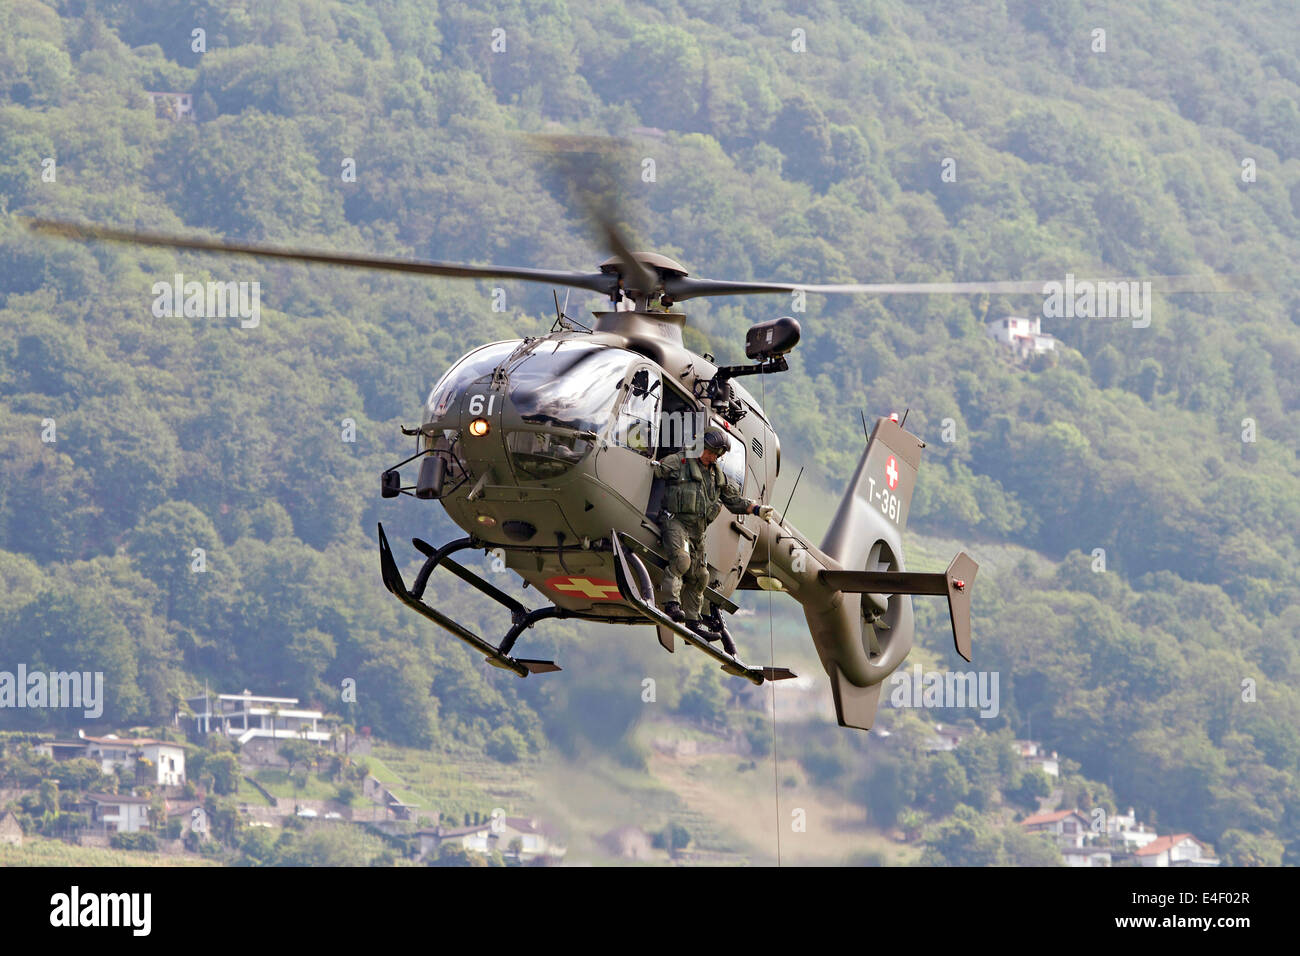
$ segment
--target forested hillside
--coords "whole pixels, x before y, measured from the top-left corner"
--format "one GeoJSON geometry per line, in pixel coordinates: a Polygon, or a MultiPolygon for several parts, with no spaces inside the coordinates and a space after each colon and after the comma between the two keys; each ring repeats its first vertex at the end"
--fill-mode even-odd
{"type": "MultiPolygon", "coordinates": [[[[549,289],[507,283],[506,312],[495,312],[489,286],[33,238],[15,217],[31,215],[345,251],[585,270],[605,257],[564,190],[522,143],[521,132],[621,135],[631,143],[626,220],[642,246],[681,260],[694,275],[813,282],[920,281],[1248,273],[1263,281],[1259,294],[1156,296],[1149,328],[1124,320],[1044,319],[1062,349],[1024,364],[985,335],[985,320],[1042,313],[1042,297],[810,297],[791,371],[761,385],[783,445],[782,499],[801,464],[818,487],[841,489],[862,447],[860,418],[910,407],[908,426],[929,442],[909,526],[968,547],[1018,545],[1047,559],[981,573],[975,597],[977,667],[1002,673],[1001,726],[1068,753],[1120,800],[1210,841],[1250,833],[1272,861],[1300,862],[1300,295],[1300,23],[1290,2],[1044,0],[616,3],[290,0],[199,4],[174,0],[7,0],[0,8],[0,642],[0,666],[105,671],[105,726],[157,723],[201,686],[303,697],[401,744],[504,741],[535,751],[619,750],[638,718],[642,649],[624,632],[550,623],[527,636],[567,670],[524,681],[493,672],[382,591],[373,535],[376,522],[439,542],[453,531],[435,504],[379,499],[377,473],[411,451],[396,427],[415,422],[428,387],[471,344],[545,330],[553,317],[549,289]],[[261,322],[155,316],[155,282],[260,281],[261,322]],[[193,117],[171,122],[147,92],[193,93],[193,117]],[[338,697],[345,678],[357,680],[355,705],[338,697]]],[[[739,363],[746,326],[791,309],[778,297],[689,301],[689,344],[739,363]]],[[[443,580],[430,593],[494,636],[507,622],[443,580]]],[[[2,729],[84,726],[79,711],[4,710],[2,729]]],[[[871,777],[868,737],[839,730],[846,788],[871,777]]],[[[922,613],[927,643],[951,658],[937,607],[922,613]]],[[[577,295],[569,314],[600,305],[577,295]]]]}

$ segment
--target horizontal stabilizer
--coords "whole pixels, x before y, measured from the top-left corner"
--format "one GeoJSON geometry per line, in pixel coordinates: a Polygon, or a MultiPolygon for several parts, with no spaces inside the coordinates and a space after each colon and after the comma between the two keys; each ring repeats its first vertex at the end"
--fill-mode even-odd
{"type": "Polygon", "coordinates": [[[956,650],[967,661],[971,661],[970,598],[972,586],[978,571],[978,565],[966,552],[960,552],[953,560],[945,572],[867,571],[823,570],[818,575],[825,584],[842,592],[887,595],[900,594],[946,596],[949,603],[950,616],[956,650]]]}
{"type": "Polygon", "coordinates": [[[938,572],[856,571],[844,571],[824,570],[818,575],[827,585],[843,592],[858,593],[933,595],[941,596],[947,594],[947,574],[938,572]]]}

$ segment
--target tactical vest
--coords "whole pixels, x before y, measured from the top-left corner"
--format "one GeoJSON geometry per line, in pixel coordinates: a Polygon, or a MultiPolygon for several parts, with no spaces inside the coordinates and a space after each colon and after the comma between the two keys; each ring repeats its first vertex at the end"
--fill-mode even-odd
{"type": "Polygon", "coordinates": [[[697,519],[709,523],[718,515],[721,505],[719,492],[720,480],[715,467],[704,469],[698,459],[684,458],[676,476],[668,480],[664,501],[665,510],[682,519],[697,519]]]}

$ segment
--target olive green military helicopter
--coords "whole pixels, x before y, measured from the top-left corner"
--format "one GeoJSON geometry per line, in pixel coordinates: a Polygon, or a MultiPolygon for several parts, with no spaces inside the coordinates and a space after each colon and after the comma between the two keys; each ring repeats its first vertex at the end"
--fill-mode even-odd
{"type": "Polygon", "coordinates": [[[401,430],[415,441],[415,453],[381,474],[381,495],[438,502],[466,535],[437,547],[415,538],[424,562],[408,588],[381,523],[378,534],[382,582],[397,599],[482,653],[490,663],[520,676],[561,670],[553,661],[513,656],[523,632],[551,617],[653,627],[668,653],[680,639],[716,660],[725,672],[758,683],[796,676],[784,667],[750,665],[714,645],[727,630],[722,615],[737,612],[737,590],[783,591],[801,604],[816,651],[828,676],[840,725],[870,729],[883,681],[907,658],[914,637],[912,595],[946,596],[957,654],[971,660],[970,596],[979,566],[962,551],[941,574],[905,571],[902,538],[924,442],[893,415],[878,418],[827,533],[817,546],[777,513],[765,519],[722,511],[706,534],[708,585],[704,596],[714,634],[672,620],[655,601],[667,562],[660,540],[662,485],[653,473],[656,462],[672,453],[698,454],[706,427],[722,428],[731,448],[719,461],[729,480],[746,498],[770,504],[781,468],[781,442],[765,411],[739,379],[782,372],[802,332],[796,319],[780,317],[754,325],[745,338],[746,365],[724,366],[682,344],[686,315],[672,307],[694,297],[758,294],[912,294],[1041,293],[1043,282],[909,283],[820,285],[704,279],[664,255],[632,251],[617,227],[595,213],[612,256],[590,273],[314,252],[48,221],[31,221],[32,229],[54,235],[455,278],[523,280],[597,292],[611,303],[587,327],[560,308],[549,334],[483,344],[462,357],[432,386],[419,426],[401,430]],[[513,624],[495,645],[423,599],[431,575],[440,568],[452,573],[510,611],[513,624]],[[532,609],[453,558],[467,549],[491,552],[549,603],[532,609]],[[404,485],[399,468],[418,462],[413,483],[404,485]]]}

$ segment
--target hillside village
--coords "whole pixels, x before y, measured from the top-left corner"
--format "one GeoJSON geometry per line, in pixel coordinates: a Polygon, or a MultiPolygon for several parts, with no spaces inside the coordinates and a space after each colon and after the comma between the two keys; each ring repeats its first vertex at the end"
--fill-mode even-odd
{"type": "Polygon", "coordinates": [[[501,865],[553,864],[563,859],[566,849],[550,828],[535,818],[481,810],[455,820],[402,798],[394,785],[371,772],[372,739],[368,727],[357,731],[318,710],[300,707],[297,699],[243,694],[214,694],[191,698],[159,736],[80,733],[70,738],[36,734],[8,734],[0,742],[0,840],[19,847],[28,833],[54,837],[78,846],[220,857],[219,839],[242,827],[268,830],[301,829],[309,825],[354,826],[387,840],[404,862],[470,864],[475,857],[501,865]]]}
{"type": "MultiPolygon", "coordinates": [[[[496,808],[448,815],[417,800],[389,773],[372,769],[377,742],[366,727],[358,730],[295,699],[244,692],[206,694],[185,700],[166,729],[99,735],[8,734],[0,742],[0,842],[21,848],[25,839],[56,839],[70,845],[239,862],[238,848],[249,833],[286,834],[341,827],[383,840],[388,850],[378,862],[424,865],[557,865],[567,858],[566,835],[545,820],[496,808]]],[[[1038,862],[1072,866],[1216,866],[1214,849],[1189,832],[1161,834],[1138,819],[1133,807],[1122,813],[1062,806],[1062,757],[1033,740],[1014,740],[1020,778],[1042,779],[1035,811],[1018,811],[1006,806],[1010,822],[1051,849],[1038,862]]],[[[612,860],[643,860],[664,855],[685,863],[692,833],[671,821],[661,832],[633,824],[600,835],[597,843],[612,860]]],[[[913,751],[883,725],[874,733],[884,753],[924,760],[956,753],[986,733],[974,724],[926,723],[913,751]]],[[[921,827],[911,809],[886,833],[899,844],[932,844],[946,817],[939,813],[921,827]]],[[[706,750],[743,754],[754,749],[724,735],[708,746],[695,740],[656,741],[655,748],[687,761],[706,750]]]]}

